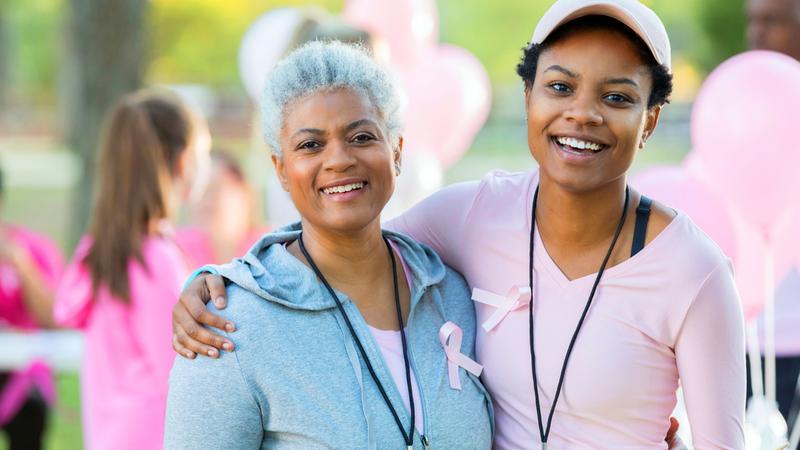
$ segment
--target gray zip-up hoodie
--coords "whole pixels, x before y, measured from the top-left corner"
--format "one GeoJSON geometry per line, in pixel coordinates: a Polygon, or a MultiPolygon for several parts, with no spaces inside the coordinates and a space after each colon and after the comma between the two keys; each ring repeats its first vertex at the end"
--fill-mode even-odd
{"type": "MultiPolygon", "coordinates": [[[[335,303],[313,272],[288,252],[283,244],[299,238],[300,226],[296,224],[264,236],[244,257],[226,265],[206,267],[229,280],[227,309],[215,312],[237,324],[237,331],[227,335],[237,347],[233,353],[223,353],[219,359],[199,358],[193,361],[178,357],[171,373],[164,444],[166,449],[307,449],[326,448],[349,449],[405,449],[405,442],[367,369],[335,303]]],[[[424,438],[415,431],[414,449],[424,449],[423,440],[433,449],[490,449],[493,431],[493,414],[490,398],[478,378],[458,367],[461,390],[452,389],[448,376],[448,363],[438,332],[448,320],[463,329],[462,353],[474,359],[476,319],[468,288],[460,275],[445,266],[432,250],[406,236],[386,231],[385,235],[395,244],[411,273],[411,306],[406,329],[412,367],[417,381],[424,419],[424,438]]],[[[357,307],[342,292],[337,293],[404,427],[411,419],[379,349],[357,307]]]]}

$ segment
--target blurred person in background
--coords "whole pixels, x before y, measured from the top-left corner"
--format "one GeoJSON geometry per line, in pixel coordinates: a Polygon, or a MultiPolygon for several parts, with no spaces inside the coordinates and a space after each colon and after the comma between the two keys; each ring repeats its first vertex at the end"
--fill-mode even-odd
{"type": "Polygon", "coordinates": [[[250,247],[267,229],[256,224],[255,197],[254,192],[247,180],[239,163],[233,155],[225,151],[211,151],[211,168],[205,189],[197,202],[190,205],[190,225],[177,229],[175,235],[175,240],[187,258],[190,267],[198,267],[205,264],[226,262],[235,257],[244,255],[250,247]]]}
{"type": "Polygon", "coordinates": [[[800,61],[800,0],[747,0],[747,34],[748,44],[751,49],[757,49],[770,50],[786,54],[800,61]]]}
{"type": "MultiPolygon", "coordinates": [[[[776,286],[775,297],[776,398],[779,410],[791,428],[797,418],[800,407],[800,397],[796,392],[800,370],[800,282],[800,276],[796,268],[776,286]]],[[[746,13],[747,19],[747,36],[750,49],[761,49],[779,52],[800,60],[800,0],[748,0],[746,13]]],[[[752,395],[750,382],[747,383],[748,397],[752,395]]]]}
{"type": "Polygon", "coordinates": [[[87,235],[82,238],[57,290],[54,312],[55,320],[64,325],[82,329],[85,335],[85,355],[81,375],[81,386],[85,448],[91,450],[156,449],[162,447],[163,429],[168,376],[174,359],[170,346],[172,334],[170,319],[173,300],[188,272],[184,258],[171,236],[171,221],[177,204],[189,194],[198,164],[208,152],[207,127],[177,99],[167,94],[144,91],[123,98],[108,114],[100,143],[95,192],[95,203],[87,235]]]}
{"type": "MultiPolygon", "coordinates": [[[[63,258],[57,246],[48,238],[19,226],[0,220],[0,329],[7,328],[26,332],[42,328],[53,328],[55,324],[52,313],[54,288],[63,269],[63,258]]],[[[7,436],[11,450],[22,449],[38,449],[42,447],[42,441],[47,421],[47,403],[40,389],[32,382],[31,371],[35,366],[45,371],[45,375],[52,383],[52,378],[47,367],[35,362],[29,367],[14,372],[0,371],[0,428],[7,436]],[[27,392],[18,392],[22,388],[27,392]]],[[[0,171],[0,197],[4,194],[4,177],[0,171]]]]}

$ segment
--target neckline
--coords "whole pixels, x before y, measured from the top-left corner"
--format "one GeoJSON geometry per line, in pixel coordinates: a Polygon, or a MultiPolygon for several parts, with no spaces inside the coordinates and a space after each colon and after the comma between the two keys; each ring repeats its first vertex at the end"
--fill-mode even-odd
{"type": "MultiPolygon", "coordinates": [[[[609,279],[622,275],[642,261],[649,257],[655,248],[662,246],[661,242],[666,240],[665,236],[673,233],[678,228],[678,224],[684,221],[685,215],[680,211],[676,210],[676,214],[663,230],[657,235],[638,253],[613,266],[608,266],[605,270],[601,284],[609,279]]],[[[596,271],[578,278],[570,280],[557,265],[550,255],[542,240],[537,226],[534,231],[534,240],[535,249],[534,256],[535,260],[553,280],[563,287],[567,288],[593,282],[597,275],[596,271]]]]}

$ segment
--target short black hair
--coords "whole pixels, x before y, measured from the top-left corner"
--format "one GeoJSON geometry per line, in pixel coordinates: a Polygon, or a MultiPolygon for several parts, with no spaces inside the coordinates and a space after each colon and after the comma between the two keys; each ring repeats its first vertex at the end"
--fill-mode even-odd
{"type": "Polygon", "coordinates": [[[673,78],[668,69],[665,65],[657,63],[652,53],[648,47],[636,33],[627,26],[615,19],[606,16],[590,15],[573,20],[558,28],[542,43],[530,45],[523,49],[523,55],[520,62],[515,69],[524,82],[526,90],[530,89],[534,83],[539,58],[542,52],[549,48],[554,43],[577,31],[603,29],[617,31],[634,43],[638,51],[639,55],[648,67],[652,78],[652,89],[648,101],[648,108],[662,105],[669,102],[673,86],[673,78]]]}

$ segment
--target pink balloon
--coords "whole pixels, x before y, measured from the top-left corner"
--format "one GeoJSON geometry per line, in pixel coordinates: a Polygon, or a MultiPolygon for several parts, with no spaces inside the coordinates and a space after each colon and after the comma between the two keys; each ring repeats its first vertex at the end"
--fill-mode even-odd
{"type": "Polygon", "coordinates": [[[644,194],[669,206],[674,207],[686,213],[692,220],[696,224],[711,237],[728,257],[735,261],[737,252],[736,236],[732,218],[723,199],[721,198],[703,182],[681,167],[675,166],[659,166],[641,171],[632,177],[631,184],[644,194]]]}
{"type": "Polygon", "coordinates": [[[729,209],[725,201],[698,177],[694,173],[704,170],[693,160],[690,168],[671,166],[662,166],[644,170],[633,176],[631,183],[644,194],[683,211],[718,244],[721,249],[733,262],[735,269],[737,286],[739,291],[744,313],[747,320],[758,316],[763,308],[764,302],[764,280],[765,247],[756,230],[742,221],[729,209]]]}
{"type": "MultiPolygon", "coordinates": [[[[766,273],[765,268],[768,256],[765,241],[763,235],[752,225],[740,220],[734,224],[737,236],[737,259],[734,263],[736,282],[743,308],[745,320],[750,321],[762,313],[766,298],[766,273]]],[[[776,277],[773,283],[780,279],[776,277]]]]}
{"type": "Polygon", "coordinates": [[[431,152],[437,156],[443,167],[447,168],[458,161],[468,149],[475,136],[487,119],[491,105],[491,88],[489,78],[483,65],[468,51],[452,45],[444,44],[434,50],[416,66],[400,72],[408,98],[408,105],[405,113],[406,125],[404,136],[406,151],[413,152],[417,150],[431,152]]]}
{"type": "Polygon", "coordinates": [[[786,218],[777,224],[775,228],[774,237],[775,267],[776,279],[781,280],[787,276],[791,269],[795,267],[800,268],[800,204],[796,204],[786,218]]]}
{"type": "Polygon", "coordinates": [[[731,58],[716,69],[703,84],[694,106],[691,123],[694,152],[704,167],[706,181],[727,198],[746,221],[762,232],[768,232],[785,213],[800,192],[800,177],[797,172],[800,165],[800,152],[795,147],[798,120],[797,107],[800,103],[800,63],[785,55],[766,51],[751,51],[731,58]]]}
{"type": "Polygon", "coordinates": [[[438,40],[438,14],[435,0],[347,0],[343,15],[346,20],[353,25],[368,31],[370,35],[382,38],[389,44],[391,62],[401,65],[416,64],[424,54],[435,46],[438,40]]]}

